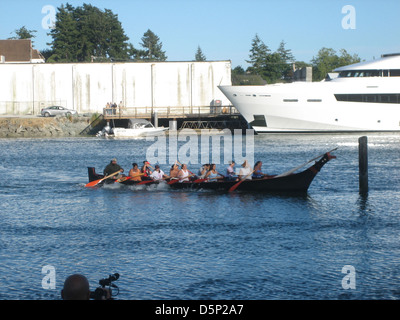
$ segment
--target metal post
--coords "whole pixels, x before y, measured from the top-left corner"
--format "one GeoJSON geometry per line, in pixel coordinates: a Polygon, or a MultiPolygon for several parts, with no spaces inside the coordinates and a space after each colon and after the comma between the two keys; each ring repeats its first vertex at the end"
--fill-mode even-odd
{"type": "Polygon", "coordinates": [[[366,136],[364,136],[359,138],[359,190],[360,194],[364,194],[368,193],[368,141],[366,136]]]}
{"type": "Polygon", "coordinates": [[[154,127],[158,128],[158,115],[157,111],[154,111],[154,127]]]}
{"type": "Polygon", "coordinates": [[[177,129],[177,122],[175,118],[174,120],[170,121],[169,122],[169,130],[172,131],[176,131],[177,129]]]}

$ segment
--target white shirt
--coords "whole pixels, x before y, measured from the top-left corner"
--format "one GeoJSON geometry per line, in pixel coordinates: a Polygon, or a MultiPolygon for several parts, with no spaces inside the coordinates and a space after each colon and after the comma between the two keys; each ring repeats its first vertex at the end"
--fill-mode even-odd
{"type": "Polygon", "coordinates": [[[250,180],[252,179],[251,174],[252,171],[250,167],[246,167],[244,168],[242,167],[239,172],[239,177],[240,175],[242,180],[243,179],[247,176],[246,180],[250,180]]]}
{"type": "Polygon", "coordinates": [[[182,174],[178,176],[180,179],[179,183],[180,182],[185,181],[189,181],[189,177],[188,179],[189,174],[188,170],[185,170],[181,169],[182,173],[182,174]]]}
{"type": "Polygon", "coordinates": [[[160,168],[159,172],[158,170],[154,170],[150,177],[154,179],[155,180],[159,180],[163,179],[164,173],[160,168]]]}

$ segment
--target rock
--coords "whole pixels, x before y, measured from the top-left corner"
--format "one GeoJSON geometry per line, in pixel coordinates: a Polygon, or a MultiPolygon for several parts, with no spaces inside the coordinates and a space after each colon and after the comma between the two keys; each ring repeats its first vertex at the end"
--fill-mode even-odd
{"type": "Polygon", "coordinates": [[[48,118],[42,117],[36,117],[32,116],[32,118],[21,117],[21,118],[2,116],[4,117],[0,117],[0,138],[23,137],[71,137],[78,136],[88,125],[89,119],[84,117],[74,117],[71,119],[64,117],[55,118],[55,117],[48,118]]]}

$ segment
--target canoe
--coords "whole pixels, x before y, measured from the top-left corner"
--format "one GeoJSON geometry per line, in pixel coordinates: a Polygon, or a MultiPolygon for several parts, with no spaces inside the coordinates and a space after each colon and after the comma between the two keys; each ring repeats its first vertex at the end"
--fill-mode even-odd
{"type": "MultiPolygon", "coordinates": [[[[172,189],[177,190],[199,190],[203,189],[208,190],[232,191],[232,189],[240,191],[259,192],[296,193],[306,193],[315,177],[326,163],[336,157],[327,152],[316,162],[305,170],[298,173],[283,174],[279,175],[265,177],[259,179],[245,180],[238,184],[238,181],[231,181],[223,179],[216,180],[200,180],[195,177],[191,181],[185,182],[175,182],[167,185],[172,189]]],[[[94,167],[88,167],[89,182],[101,179],[105,176],[97,174],[94,167]]],[[[139,182],[130,180],[128,177],[118,182],[124,185],[138,185],[139,182]]],[[[116,183],[115,180],[105,179],[100,185],[112,183],[116,183]]],[[[158,181],[150,181],[147,185],[162,183],[158,181]]]]}

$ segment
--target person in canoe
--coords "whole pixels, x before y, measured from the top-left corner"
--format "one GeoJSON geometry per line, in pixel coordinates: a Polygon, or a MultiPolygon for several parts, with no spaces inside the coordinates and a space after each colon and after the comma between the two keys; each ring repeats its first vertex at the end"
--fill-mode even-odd
{"type": "Polygon", "coordinates": [[[245,179],[250,180],[252,179],[251,174],[252,172],[251,167],[248,162],[246,159],[242,165],[242,167],[239,172],[239,179],[241,180],[245,179]]]}
{"type": "Polygon", "coordinates": [[[235,161],[231,161],[230,160],[229,165],[226,170],[226,180],[230,181],[234,181],[238,180],[238,177],[236,176],[234,167],[235,165],[235,161]]]}
{"type": "Polygon", "coordinates": [[[115,158],[113,158],[110,163],[106,166],[103,172],[105,176],[107,176],[116,172],[118,171],[121,172],[117,174],[110,178],[110,179],[114,179],[116,180],[122,177],[122,172],[123,174],[124,170],[118,163],[117,165],[117,159],[115,158]]]}
{"type": "Polygon", "coordinates": [[[179,172],[179,168],[177,164],[176,163],[172,165],[170,171],[169,175],[171,179],[177,179],[178,177],[179,172]]]}
{"type": "Polygon", "coordinates": [[[257,161],[254,166],[253,179],[260,179],[266,177],[270,176],[268,175],[263,173],[262,170],[262,163],[261,161],[257,161]]]}
{"type": "Polygon", "coordinates": [[[142,181],[141,176],[141,172],[139,168],[137,163],[132,163],[132,169],[130,169],[129,173],[129,177],[131,177],[131,180],[134,181],[142,181]]]}
{"type": "Polygon", "coordinates": [[[177,177],[178,177],[180,181],[178,182],[183,182],[191,180],[190,179],[190,173],[188,169],[186,164],[182,164],[181,169],[179,172],[177,177]]]}
{"type": "Polygon", "coordinates": [[[204,179],[207,173],[210,169],[210,164],[204,164],[199,170],[197,175],[199,179],[204,179]]]}
{"type": "Polygon", "coordinates": [[[143,160],[143,165],[141,169],[141,173],[143,174],[142,179],[143,180],[150,180],[151,178],[152,171],[149,169],[151,168],[150,164],[146,159],[144,162],[143,160]]]}
{"type": "Polygon", "coordinates": [[[225,177],[219,173],[218,172],[216,169],[216,164],[212,164],[210,165],[210,169],[207,173],[205,177],[205,179],[212,180],[214,183],[217,179],[221,179],[225,177]]]}
{"type": "Polygon", "coordinates": [[[155,168],[150,177],[155,181],[159,181],[166,178],[169,178],[169,176],[165,175],[165,173],[161,170],[159,165],[155,165],[155,168]]]}

